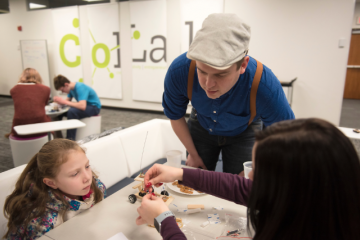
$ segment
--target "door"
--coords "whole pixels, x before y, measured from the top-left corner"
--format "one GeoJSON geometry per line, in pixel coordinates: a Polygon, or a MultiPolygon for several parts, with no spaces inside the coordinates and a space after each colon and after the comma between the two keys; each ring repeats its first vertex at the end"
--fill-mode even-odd
{"type": "Polygon", "coordinates": [[[351,39],[349,54],[347,70],[345,86],[344,93],[344,98],[347,99],[360,99],[360,31],[356,34],[353,32],[351,39]]]}

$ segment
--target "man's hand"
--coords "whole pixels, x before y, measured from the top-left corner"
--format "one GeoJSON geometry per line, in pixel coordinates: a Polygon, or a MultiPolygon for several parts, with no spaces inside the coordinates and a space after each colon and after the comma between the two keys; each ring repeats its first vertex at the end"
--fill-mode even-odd
{"type": "Polygon", "coordinates": [[[204,163],[203,164],[203,160],[199,157],[201,156],[196,155],[198,156],[194,157],[190,154],[189,153],[186,163],[186,165],[189,166],[197,168],[200,167],[205,170],[207,170],[207,169],[204,163]]]}
{"type": "Polygon", "coordinates": [[[176,180],[180,180],[181,181],[183,177],[183,169],[167,166],[160,164],[154,164],[146,173],[144,177],[144,183],[147,187],[149,182],[150,183],[152,184],[148,186],[155,185],[157,187],[161,186],[163,182],[167,183],[168,182],[172,182],[176,180]]]}
{"type": "Polygon", "coordinates": [[[66,105],[67,103],[67,101],[61,97],[57,96],[54,96],[53,99],[53,101],[59,104],[66,105]]]}
{"type": "Polygon", "coordinates": [[[136,224],[138,225],[147,224],[154,224],[154,219],[160,215],[162,213],[169,210],[168,206],[166,206],[165,202],[160,198],[157,197],[152,194],[148,194],[143,197],[141,205],[137,210],[139,214],[139,216],[136,220],[136,224]]]}

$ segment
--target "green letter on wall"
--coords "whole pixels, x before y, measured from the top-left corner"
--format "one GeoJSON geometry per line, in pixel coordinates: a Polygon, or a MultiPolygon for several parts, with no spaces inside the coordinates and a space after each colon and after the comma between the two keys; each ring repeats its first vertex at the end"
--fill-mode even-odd
{"type": "Polygon", "coordinates": [[[69,67],[76,67],[80,65],[81,61],[81,57],[79,56],[77,56],[75,61],[73,62],[68,61],[65,55],[64,49],[65,43],[69,40],[73,40],[75,43],[75,45],[80,45],[79,40],[79,39],[76,35],[72,34],[66,34],[62,39],[60,43],[60,56],[64,64],[69,67]]]}
{"type": "Polygon", "coordinates": [[[92,59],[95,66],[99,68],[103,68],[107,67],[110,61],[110,51],[108,47],[104,44],[103,43],[99,43],[95,45],[92,50],[92,59]],[[105,55],[105,59],[103,63],[98,62],[97,57],[96,59],[96,54],[98,49],[102,49],[104,51],[105,55]]]}

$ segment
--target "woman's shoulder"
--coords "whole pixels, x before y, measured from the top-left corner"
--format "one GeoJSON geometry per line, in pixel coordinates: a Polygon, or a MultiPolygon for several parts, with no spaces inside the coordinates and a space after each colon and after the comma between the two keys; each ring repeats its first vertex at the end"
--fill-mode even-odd
{"type": "Polygon", "coordinates": [[[50,93],[50,88],[48,86],[41,84],[36,84],[35,86],[38,88],[43,90],[44,91],[49,91],[50,93]]]}
{"type": "Polygon", "coordinates": [[[33,90],[36,89],[36,91],[42,91],[50,94],[50,88],[48,86],[41,84],[16,84],[10,91],[10,93],[21,92],[27,93],[25,92],[29,91],[29,89],[33,90]]]}

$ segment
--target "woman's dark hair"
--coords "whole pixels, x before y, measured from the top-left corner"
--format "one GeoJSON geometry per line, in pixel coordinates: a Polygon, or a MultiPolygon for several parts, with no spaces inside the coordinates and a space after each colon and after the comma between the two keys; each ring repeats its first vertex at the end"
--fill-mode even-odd
{"type": "Polygon", "coordinates": [[[256,134],[254,180],[248,206],[248,224],[252,226],[255,231],[254,240],[306,240],[360,239],[360,165],[358,156],[350,140],[338,129],[330,123],[319,119],[300,119],[280,122],[275,124],[256,134]]]}

